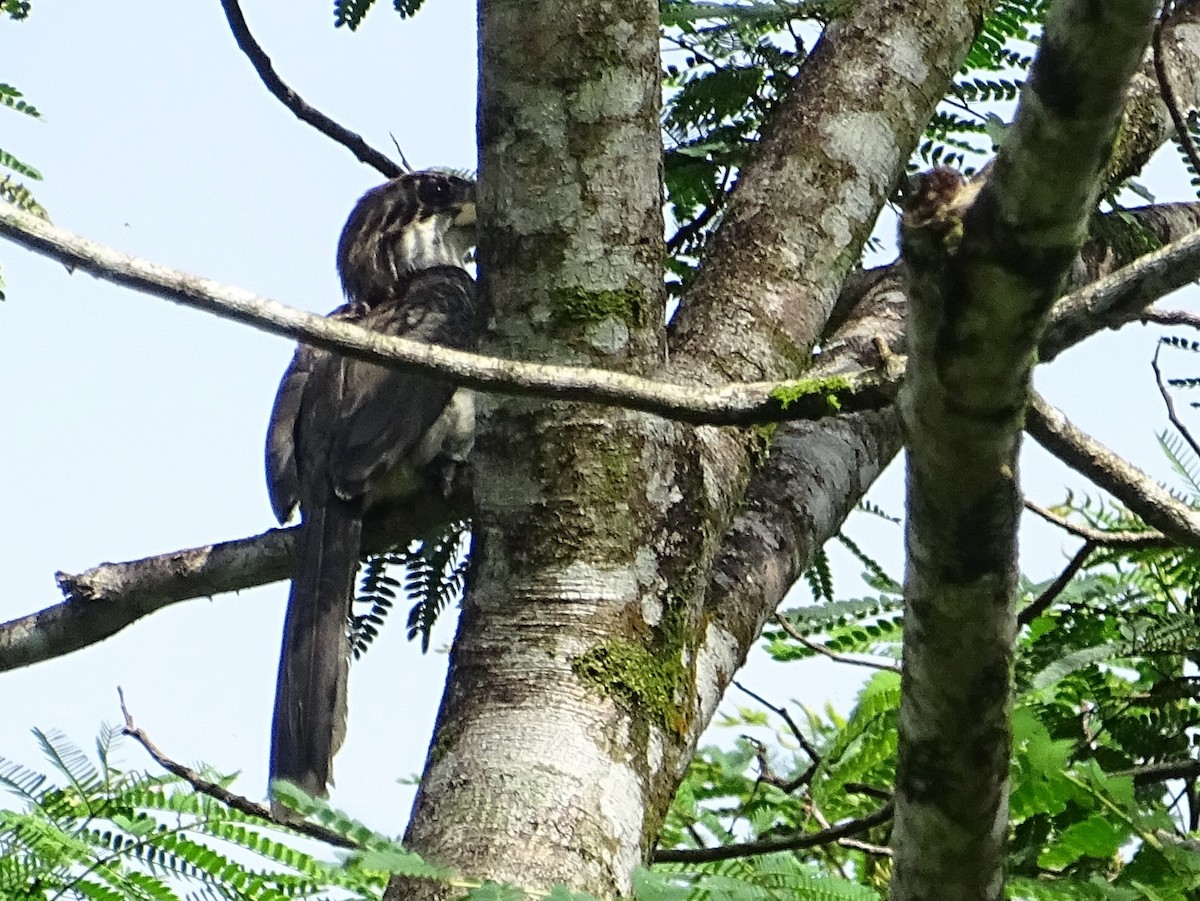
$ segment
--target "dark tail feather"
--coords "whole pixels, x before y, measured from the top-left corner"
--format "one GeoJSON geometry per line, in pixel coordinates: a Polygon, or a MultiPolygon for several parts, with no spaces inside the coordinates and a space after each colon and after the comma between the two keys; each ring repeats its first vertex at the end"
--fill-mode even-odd
{"type": "Polygon", "coordinates": [[[307,511],[298,538],[297,557],[285,622],[272,731],[270,780],[287,780],[312,796],[325,796],[331,779],[331,762],[345,735],[349,643],[347,625],[359,556],[362,521],[361,503],[334,498],[307,511]]]}

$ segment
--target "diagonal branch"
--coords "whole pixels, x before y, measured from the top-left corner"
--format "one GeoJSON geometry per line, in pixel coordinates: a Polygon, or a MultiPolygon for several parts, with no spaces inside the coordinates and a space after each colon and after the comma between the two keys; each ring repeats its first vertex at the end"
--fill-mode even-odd
{"type": "Polygon", "coordinates": [[[1200,514],[1172,496],[1149,476],[1073,425],[1061,411],[1052,406],[1036,392],[1031,392],[1026,420],[1026,429],[1045,449],[1107,491],[1125,506],[1175,542],[1186,547],[1200,547],[1200,514]]]}
{"type": "Polygon", "coordinates": [[[740,425],[796,419],[815,419],[843,410],[880,408],[894,397],[896,380],[873,373],[860,373],[825,382],[801,379],[788,382],[733,383],[714,390],[693,388],[605,370],[523,362],[458,351],[404,338],[389,337],[349,324],[303,312],[243,290],[137,259],[54,226],[18,209],[0,204],[0,234],[32,250],[115,283],[259,328],[386,366],[434,372],[453,383],[500,393],[611,404],[697,424],[740,425]]]}
{"type": "Polygon", "coordinates": [[[1106,531],[1085,526],[1071,521],[1031,501],[1025,500],[1024,507],[1042,519],[1097,547],[1125,549],[1149,549],[1170,547],[1176,543],[1167,536],[1157,531],[1106,531]]]}
{"type": "Polygon", "coordinates": [[[118,688],[120,704],[125,723],[122,733],[137,741],[158,764],[173,775],[188,783],[195,791],[211,797],[230,808],[259,819],[340,848],[359,848],[356,844],[343,836],[316,823],[310,823],[297,818],[293,821],[285,821],[275,816],[267,805],[251,801],[205,778],[195,770],[179,763],[166,755],[154,744],[145,731],[136,725],[126,706],[123,692],[118,688]]]}
{"type": "Polygon", "coordinates": [[[308,104],[277,75],[270,59],[252,35],[237,0],[221,0],[230,28],[239,47],[248,58],[268,91],[301,120],[348,149],[361,161],[371,166],[389,179],[403,174],[404,170],[382,153],[372,147],[359,135],[345,128],[308,104]]]}

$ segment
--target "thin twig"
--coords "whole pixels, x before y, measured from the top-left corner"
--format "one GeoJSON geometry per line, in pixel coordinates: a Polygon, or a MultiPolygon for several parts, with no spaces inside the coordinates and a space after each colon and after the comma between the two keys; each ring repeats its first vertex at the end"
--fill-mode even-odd
{"type": "MultiPolygon", "coordinates": [[[[779,789],[788,795],[809,783],[819,764],[812,763],[799,775],[790,779],[775,774],[770,764],[766,744],[748,735],[741,736],[755,748],[755,756],[759,771],[755,787],[751,792],[745,803],[740,806],[733,822],[742,817],[746,808],[751,804],[757,793],[758,785],[765,784],[779,789]]],[[[730,834],[732,838],[732,823],[731,822],[730,834]]]]}
{"type": "Polygon", "coordinates": [[[1079,538],[1099,546],[1127,549],[1148,549],[1160,547],[1168,547],[1174,544],[1172,540],[1160,532],[1152,530],[1144,531],[1117,531],[1109,532],[1075,523],[1029,500],[1024,500],[1024,506],[1039,517],[1079,538]]]}
{"type": "Polygon", "coordinates": [[[1152,323],[1165,326],[1182,326],[1200,329],[1200,315],[1190,311],[1176,309],[1170,310],[1146,309],[1138,319],[1144,323],[1152,323]]]}
{"type": "Polygon", "coordinates": [[[847,794],[859,794],[871,797],[877,800],[886,801],[891,800],[893,796],[892,792],[888,790],[879,788],[865,783],[853,782],[848,782],[844,784],[843,789],[847,794]]]}
{"type": "Polygon", "coordinates": [[[1088,540],[1076,553],[1056,579],[1035,599],[1018,614],[1018,624],[1022,626],[1029,624],[1051,606],[1066,588],[1085,563],[1098,545],[1088,540]]]}
{"type": "Polygon", "coordinates": [[[849,849],[861,851],[865,853],[889,858],[893,856],[893,852],[891,848],[884,846],[863,841],[858,839],[848,838],[838,839],[839,846],[849,849]]]}
{"type": "Polygon", "coordinates": [[[692,849],[659,849],[652,854],[652,863],[701,863],[733,859],[784,851],[794,851],[828,844],[849,836],[857,835],[888,821],[893,817],[893,802],[889,802],[882,807],[868,815],[813,833],[784,836],[710,848],[692,849]]]}
{"type": "Polygon", "coordinates": [[[901,674],[901,669],[898,665],[852,657],[836,652],[824,645],[813,641],[804,636],[790,623],[783,617],[777,614],[774,618],[787,635],[813,651],[837,662],[901,674]]]}
{"type": "Polygon", "coordinates": [[[235,810],[332,845],[345,848],[359,848],[357,844],[347,838],[320,825],[301,821],[284,821],[275,817],[269,807],[233,793],[219,785],[203,778],[195,770],[178,763],[159,750],[142,729],[136,726],[126,705],[123,690],[118,688],[121,709],[125,722],[123,733],[138,741],[156,762],[166,770],[191,785],[197,792],[206,795],[235,810]]]}
{"type": "Polygon", "coordinates": [[[736,680],[732,680],[732,685],[783,719],[788,726],[791,733],[801,747],[814,763],[819,763],[821,759],[820,754],[804,735],[786,708],[772,704],[760,695],[749,689],[736,680]]]}
{"type": "Polygon", "coordinates": [[[1194,454],[1200,457],[1200,445],[1179,417],[1173,399],[1164,382],[1161,370],[1158,364],[1158,357],[1163,345],[1160,343],[1157,347],[1151,362],[1152,369],[1155,375],[1157,385],[1164,402],[1171,423],[1189,446],[1194,454]]]}
{"type": "Polygon", "coordinates": [[[388,178],[398,177],[405,171],[385,155],[372,147],[359,135],[350,131],[311,106],[281,80],[268,56],[252,35],[237,0],[221,0],[228,23],[239,47],[248,58],[268,91],[301,120],[349,150],[361,161],[371,166],[388,178]]]}

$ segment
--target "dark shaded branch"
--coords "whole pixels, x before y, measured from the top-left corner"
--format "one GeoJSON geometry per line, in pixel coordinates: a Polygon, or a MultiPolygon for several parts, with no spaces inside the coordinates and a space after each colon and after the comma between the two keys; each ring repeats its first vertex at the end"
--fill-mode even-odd
{"type": "Polygon", "coordinates": [[[890,820],[893,814],[893,804],[889,802],[871,814],[814,833],[776,837],[755,841],[702,849],[658,849],[652,856],[652,863],[701,863],[733,859],[784,851],[793,851],[832,843],[849,836],[858,835],[890,820]]]}
{"type": "Polygon", "coordinates": [[[1164,30],[1168,27],[1174,7],[1172,0],[1164,0],[1153,34],[1152,44],[1153,48],[1152,60],[1157,83],[1175,130],[1177,138],[1182,146],[1194,172],[1200,175],[1200,157],[1189,132],[1185,118],[1180,108],[1167,71],[1163,42],[1164,30]]]}
{"type": "Polygon", "coordinates": [[[1144,785],[1177,779],[1191,780],[1200,778],[1200,760],[1189,759],[1174,761],[1168,761],[1146,764],[1113,772],[1112,776],[1132,776],[1135,785],[1144,785]]]}
{"type": "Polygon", "coordinates": [[[1157,347],[1151,362],[1157,385],[1167,411],[1169,420],[1176,430],[1188,445],[1194,454],[1200,455],[1200,445],[1178,415],[1174,400],[1165,384],[1161,370],[1158,364],[1158,359],[1162,346],[1161,342],[1157,347]]]}
{"type": "Polygon", "coordinates": [[[248,58],[268,91],[301,120],[349,150],[361,161],[371,166],[389,179],[403,174],[404,170],[385,155],[372,147],[359,135],[348,130],[308,104],[277,75],[270,59],[252,35],[237,0],[221,0],[229,26],[239,47],[248,58]]]}
{"type": "Polygon", "coordinates": [[[1144,323],[1150,323],[1167,326],[1182,326],[1194,328],[1200,328],[1200,315],[1190,311],[1180,310],[1159,310],[1151,309],[1143,312],[1139,319],[1144,323]]]}
{"type": "Polygon", "coordinates": [[[1096,548],[1095,544],[1088,541],[1079,549],[1059,575],[1037,598],[1019,612],[1017,620],[1019,626],[1027,625],[1043,613],[1066,588],[1096,548]]]}
{"type": "Polygon", "coordinates": [[[786,707],[774,705],[762,696],[747,688],[736,680],[732,680],[732,685],[782,718],[788,726],[791,733],[801,747],[813,763],[820,763],[821,757],[819,753],[799,728],[792,717],[786,707]]]}
{"type": "Polygon", "coordinates": [[[355,848],[360,847],[343,836],[317,824],[298,820],[294,822],[281,820],[275,817],[267,805],[254,802],[204,778],[194,770],[176,762],[159,750],[142,729],[136,726],[126,706],[123,692],[118,689],[124,722],[123,734],[135,739],[162,768],[191,785],[195,791],[213,798],[232,809],[331,845],[344,848],[355,848]]]}

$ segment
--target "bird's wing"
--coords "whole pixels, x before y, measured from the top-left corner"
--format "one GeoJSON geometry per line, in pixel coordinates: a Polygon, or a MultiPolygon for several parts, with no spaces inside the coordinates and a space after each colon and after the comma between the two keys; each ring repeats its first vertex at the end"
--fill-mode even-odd
{"type": "MultiPolygon", "coordinates": [[[[266,445],[266,467],[268,492],[271,505],[278,522],[285,523],[295,510],[300,498],[300,478],[296,455],[296,432],[307,383],[320,356],[328,356],[328,352],[300,343],[279,385],[269,422],[266,445]]],[[[346,304],[331,312],[327,318],[353,322],[362,318],[362,310],[346,304]]]]}
{"type": "MultiPolygon", "coordinates": [[[[390,472],[408,457],[446,408],[455,390],[454,385],[419,374],[397,370],[343,357],[343,393],[338,410],[342,416],[329,451],[328,466],[336,492],[341,498],[370,493],[374,481],[390,472]]],[[[441,267],[413,274],[400,298],[378,305],[365,315],[362,325],[372,330],[465,350],[474,344],[474,282],[466,271],[454,267],[441,267]]]]}

